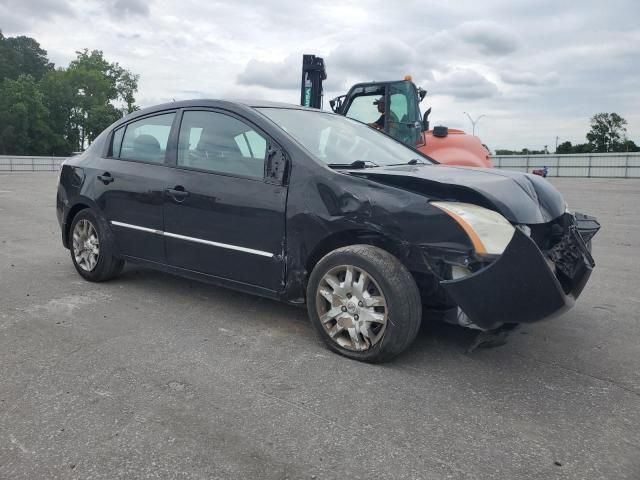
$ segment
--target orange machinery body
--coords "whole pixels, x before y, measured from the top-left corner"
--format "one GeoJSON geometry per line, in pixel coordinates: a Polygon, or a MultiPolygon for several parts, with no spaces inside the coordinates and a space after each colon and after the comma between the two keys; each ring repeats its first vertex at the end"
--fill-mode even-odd
{"type": "Polygon", "coordinates": [[[463,131],[458,129],[448,129],[448,134],[445,136],[433,136],[433,130],[429,130],[423,133],[424,139],[424,145],[416,147],[418,150],[443,164],[450,165],[478,167],[492,167],[491,156],[478,137],[467,134],[463,131]]]}

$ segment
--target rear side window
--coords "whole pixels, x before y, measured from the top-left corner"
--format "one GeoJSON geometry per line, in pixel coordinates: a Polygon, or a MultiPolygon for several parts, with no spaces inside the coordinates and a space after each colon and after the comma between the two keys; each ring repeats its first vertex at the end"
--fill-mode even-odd
{"type": "Polygon", "coordinates": [[[124,133],[120,150],[119,157],[115,149],[116,145],[116,138],[114,133],[114,156],[122,159],[133,160],[156,163],[164,163],[169,136],[175,113],[168,113],[142,119],[128,124],[124,133]]]}

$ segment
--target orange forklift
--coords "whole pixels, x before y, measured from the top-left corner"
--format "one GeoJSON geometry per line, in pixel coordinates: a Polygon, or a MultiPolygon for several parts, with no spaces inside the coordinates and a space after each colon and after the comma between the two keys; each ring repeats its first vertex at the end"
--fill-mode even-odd
{"type": "MultiPolygon", "coordinates": [[[[441,126],[429,127],[430,108],[422,115],[420,111],[420,104],[425,97],[427,92],[413,83],[411,76],[406,76],[403,80],[359,83],[352,86],[347,93],[330,100],[330,106],[334,112],[365,123],[416,149],[443,164],[479,167],[492,167],[490,153],[477,136],[467,135],[464,131],[441,126]]],[[[303,55],[301,98],[301,105],[313,108],[322,108],[323,92],[322,83],[327,77],[324,60],[314,55],[303,55]]]]}

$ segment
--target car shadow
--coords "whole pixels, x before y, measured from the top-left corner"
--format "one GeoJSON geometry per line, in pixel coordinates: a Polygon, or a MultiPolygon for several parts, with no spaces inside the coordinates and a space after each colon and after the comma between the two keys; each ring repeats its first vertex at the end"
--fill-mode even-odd
{"type": "Polygon", "coordinates": [[[153,290],[167,296],[180,295],[190,295],[196,299],[223,305],[230,308],[238,308],[250,312],[258,312],[276,315],[281,315],[285,318],[290,318],[297,322],[307,322],[306,308],[292,305],[268,298],[250,294],[201,281],[189,279],[176,275],[135,265],[127,264],[124,271],[113,281],[115,282],[139,285],[145,283],[153,287],[153,290]]]}
{"type": "MultiPolygon", "coordinates": [[[[247,312],[247,316],[256,317],[257,321],[273,323],[278,327],[285,329],[292,335],[300,335],[302,342],[306,336],[311,341],[320,341],[310,326],[305,306],[297,306],[203,282],[184,278],[179,276],[135,265],[127,265],[124,271],[114,282],[152,288],[154,292],[168,298],[179,298],[183,301],[191,297],[203,303],[203,305],[212,304],[218,305],[226,310],[239,310],[247,312]]],[[[420,330],[415,340],[409,348],[398,360],[413,357],[413,361],[424,356],[426,352],[431,352],[428,357],[445,353],[449,355],[465,354],[476,338],[478,331],[449,324],[425,316],[420,330]]]]}

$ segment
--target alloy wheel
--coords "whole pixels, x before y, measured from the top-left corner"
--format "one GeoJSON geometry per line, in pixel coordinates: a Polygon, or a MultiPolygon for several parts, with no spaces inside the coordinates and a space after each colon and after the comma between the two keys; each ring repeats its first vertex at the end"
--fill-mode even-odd
{"type": "Polygon", "coordinates": [[[99,245],[99,241],[96,229],[92,223],[86,219],[82,219],[76,223],[73,232],[73,251],[76,264],[83,270],[89,272],[93,270],[97,265],[100,253],[99,245]]]}
{"type": "Polygon", "coordinates": [[[382,340],[386,329],[388,314],[388,309],[386,299],[381,289],[371,275],[361,268],[351,265],[343,265],[332,268],[322,278],[319,284],[316,295],[316,310],[322,326],[333,341],[344,348],[355,351],[364,351],[371,348],[382,340]]]}

